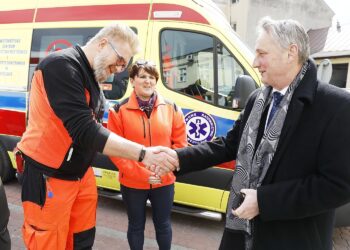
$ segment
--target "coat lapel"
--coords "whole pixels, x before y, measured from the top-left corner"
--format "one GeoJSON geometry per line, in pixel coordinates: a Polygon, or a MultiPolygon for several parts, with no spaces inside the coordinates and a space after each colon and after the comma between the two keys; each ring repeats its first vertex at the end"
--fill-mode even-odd
{"type": "Polygon", "coordinates": [[[263,182],[264,183],[270,183],[274,175],[275,170],[289,145],[295,131],[299,122],[304,109],[305,105],[312,105],[317,88],[318,82],[314,79],[317,79],[316,65],[310,60],[310,67],[298,87],[295,91],[289,106],[287,114],[281,133],[278,146],[277,147],[276,152],[263,182]]]}

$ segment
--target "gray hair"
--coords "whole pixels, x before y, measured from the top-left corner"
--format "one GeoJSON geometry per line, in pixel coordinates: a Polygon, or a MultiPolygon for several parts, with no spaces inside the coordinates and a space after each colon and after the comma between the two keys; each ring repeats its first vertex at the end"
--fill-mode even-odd
{"type": "Polygon", "coordinates": [[[94,42],[106,37],[112,39],[116,39],[122,42],[124,42],[128,43],[130,47],[133,54],[133,55],[137,53],[140,49],[139,39],[138,38],[134,31],[128,26],[124,24],[120,23],[111,23],[103,28],[93,37],[87,42],[87,46],[88,45],[94,42]]]}
{"type": "Polygon", "coordinates": [[[290,19],[286,20],[274,20],[269,17],[263,17],[258,24],[258,34],[261,34],[262,31],[264,31],[270,35],[271,35],[274,40],[283,48],[287,49],[291,44],[296,44],[298,48],[298,55],[299,63],[303,64],[308,58],[310,53],[309,38],[305,30],[302,25],[298,22],[294,20],[290,19]]]}

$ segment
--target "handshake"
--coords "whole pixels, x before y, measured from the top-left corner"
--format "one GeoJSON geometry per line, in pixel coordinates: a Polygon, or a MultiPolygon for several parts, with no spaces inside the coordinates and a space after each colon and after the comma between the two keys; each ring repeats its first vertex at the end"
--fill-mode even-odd
{"type": "Polygon", "coordinates": [[[171,171],[176,171],[179,167],[179,160],[176,152],[172,149],[166,147],[160,146],[152,147],[145,148],[146,153],[144,158],[142,162],[146,167],[146,168],[152,172],[148,180],[150,184],[157,184],[161,183],[161,176],[165,175],[171,171]]]}

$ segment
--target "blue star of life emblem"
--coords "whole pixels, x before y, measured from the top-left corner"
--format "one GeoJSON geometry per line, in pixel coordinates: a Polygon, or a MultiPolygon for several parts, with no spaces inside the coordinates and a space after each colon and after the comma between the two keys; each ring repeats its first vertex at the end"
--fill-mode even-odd
{"type": "Polygon", "coordinates": [[[205,113],[196,111],[194,111],[186,114],[185,118],[187,133],[187,138],[189,143],[193,145],[195,145],[205,141],[210,141],[214,138],[216,130],[215,122],[213,118],[209,115],[205,113]]]}

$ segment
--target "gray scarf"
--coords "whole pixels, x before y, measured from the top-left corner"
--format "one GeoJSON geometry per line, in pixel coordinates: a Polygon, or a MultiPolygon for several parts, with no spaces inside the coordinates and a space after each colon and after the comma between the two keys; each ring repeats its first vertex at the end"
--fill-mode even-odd
{"type": "Polygon", "coordinates": [[[246,232],[246,249],[252,249],[252,222],[248,220],[238,218],[232,214],[231,209],[235,209],[240,206],[241,199],[239,193],[242,188],[256,189],[261,185],[275,153],[279,140],[281,132],[286,116],[289,104],[292,98],[294,91],[297,87],[304,76],[309,66],[308,60],[303,66],[301,70],[289,86],[287,91],[282,100],[268,127],[266,128],[261,140],[254,153],[255,146],[261,118],[265,108],[272,98],[272,86],[262,87],[256,98],[252,109],[244,128],[238,150],[235,170],[233,176],[226,216],[226,228],[246,232]]]}

